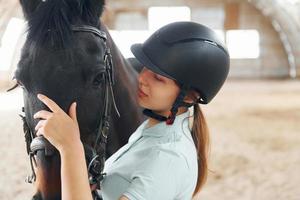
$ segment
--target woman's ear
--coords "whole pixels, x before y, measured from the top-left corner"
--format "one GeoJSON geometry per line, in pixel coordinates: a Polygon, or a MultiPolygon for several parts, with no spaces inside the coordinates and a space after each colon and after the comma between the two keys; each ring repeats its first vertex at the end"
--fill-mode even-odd
{"type": "Polygon", "coordinates": [[[200,94],[197,92],[193,90],[191,91],[189,91],[185,97],[184,100],[184,102],[189,103],[193,103],[197,102],[200,97],[200,94]]]}

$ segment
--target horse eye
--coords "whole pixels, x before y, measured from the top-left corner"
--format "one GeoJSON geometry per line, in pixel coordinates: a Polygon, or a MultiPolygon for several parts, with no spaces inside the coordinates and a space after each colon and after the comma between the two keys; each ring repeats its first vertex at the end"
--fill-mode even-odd
{"type": "Polygon", "coordinates": [[[105,82],[105,73],[103,72],[98,74],[97,74],[93,81],[93,85],[95,86],[99,86],[103,83],[105,82]]]}

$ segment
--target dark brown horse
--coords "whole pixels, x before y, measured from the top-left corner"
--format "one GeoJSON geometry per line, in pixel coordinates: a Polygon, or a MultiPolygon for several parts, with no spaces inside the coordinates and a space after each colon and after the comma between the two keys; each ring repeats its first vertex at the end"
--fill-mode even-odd
{"type": "MultiPolygon", "coordinates": [[[[34,128],[39,121],[32,117],[35,112],[43,109],[48,110],[46,106],[37,100],[37,93],[45,94],[54,100],[66,113],[72,102],[77,101],[77,113],[82,141],[86,149],[90,149],[94,146],[102,117],[105,96],[108,93],[103,92],[108,84],[105,73],[107,61],[104,60],[108,50],[112,53],[113,75],[115,81],[113,88],[116,104],[120,113],[120,117],[111,109],[109,121],[110,125],[106,155],[109,156],[126,143],[130,135],[136,128],[143,118],[135,97],[137,86],[137,74],[130,65],[123,57],[110,36],[107,30],[100,20],[104,5],[104,1],[98,0],[20,0],[24,15],[28,23],[28,34],[26,42],[22,50],[22,55],[15,74],[15,78],[24,91],[24,109],[25,115],[24,120],[27,142],[35,136],[34,128]],[[98,29],[106,33],[107,39],[101,37],[98,33],[98,29]],[[78,31],[78,27],[84,27],[84,31],[78,31]]],[[[57,200],[61,199],[60,164],[60,158],[57,152],[48,156],[46,150],[38,152],[32,159],[36,158],[36,193],[32,199],[57,200]]],[[[87,150],[86,155],[87,165],[93,157],[87,150]]],[[[103,155],[103,148],[96,148],[96,154],[103,155]]],[[[30,152],[29,143],[26,149],[30,152]]]]}

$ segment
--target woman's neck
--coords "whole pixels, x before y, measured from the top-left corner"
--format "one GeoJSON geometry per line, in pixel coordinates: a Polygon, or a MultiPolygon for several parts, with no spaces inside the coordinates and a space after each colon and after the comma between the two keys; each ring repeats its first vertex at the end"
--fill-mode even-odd
{"type": "MultiPolygon", "coordinates": [[[[161,121],[158,120],[150,117],[147,119],[149,119],[147,124],[146,127],[149,128],[161,122],[161,121]]],[[[177,114],[176,115],[176,116],[181,114],[187,111],[188,108],[184,107],[180,107],[178,110],[177,114]]],[[[158,112],[153,111],[155,112],[155,113],[163,116],[168,117],[168,115],[170,111],[158,112]]]]}

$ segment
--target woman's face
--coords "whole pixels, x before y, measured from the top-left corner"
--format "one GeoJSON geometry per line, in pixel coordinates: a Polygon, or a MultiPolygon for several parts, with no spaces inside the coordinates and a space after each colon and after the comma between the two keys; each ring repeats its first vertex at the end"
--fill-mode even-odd
{"type": "Polygon", "coordinates": [[[176,98],[180,91],[178,86],[174,80],[168,78],[155,73],[144,67],[140,73],[138,78],[139,86],[137,97],[139,105],[144,108],[150,109],[154,111],[158,114],[167,116],[176,98]]]}

